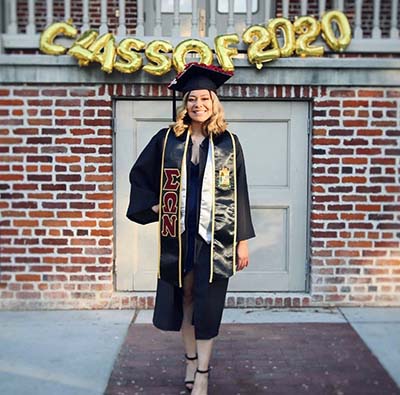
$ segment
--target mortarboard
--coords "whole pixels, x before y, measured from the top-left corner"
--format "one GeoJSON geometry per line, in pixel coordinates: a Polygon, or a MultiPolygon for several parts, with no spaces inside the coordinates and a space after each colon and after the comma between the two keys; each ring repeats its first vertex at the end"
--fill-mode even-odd
{"type": "Polygon", "coordinates": [[[193,62],[185,65],[185,69],[174,78],[168,86],[169,89],[173,90],[173,120],[176,121],[176,90],[185,93],[190,91],[204,89],[216,91],[216,89],[225,83],[228,79],[232,77],[233,73],[234,72],[226,71],[219,67],[200,63],[193,62]]]}

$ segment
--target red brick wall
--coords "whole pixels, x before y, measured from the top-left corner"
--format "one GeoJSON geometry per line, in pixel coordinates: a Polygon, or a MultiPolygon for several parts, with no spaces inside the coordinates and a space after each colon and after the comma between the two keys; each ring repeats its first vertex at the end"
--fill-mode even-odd
{"type": "Polygon", "coordinates": [[[0,136],[2,161],[1,170],[1,245],[1,299],[24,300],[28,299],[49,301],[62,299],[79,300],[93,301],[110,297],[112,289],[113,188],[112,163],[111,99],[103,87],[17,87],[1,87],[0,94],[0,136]]]}
{"type": "MultiPolygon", "coordinates": [[[[152,307],[154,300],[141,294],[113,292],[113,222],[112,97],[166,95],[166,89],[158,90],[155,85],[139,86],[32,86],[4,86],[0,88],[0,208],[1,212],[0,305],[4,308],[81,308],[152,307]]],[[[251,87],[227,86],[221,91],[221,96],[313,99],[311,247],[311,294],[271,294],[266,297],[230,297],[227,302],[229,306],[381,305],[400,305],[400,255],[399,186],[400,128],[399,122],[400,89],[269,86],[251,87]]]]}
{"type": "Polygon", "coordinates": [[[312,262],[313,292],[314,300],[344,302],[383,302],[400,301],[400,231],[399,210],[400,185],[399,180],[400,135],[399,120],[400,90],[365,88],[356,89],[333,89],[327,89],[327,96],[316,100],[314,108],[313,153],[313,180],[312,187],[313,207],[311,220],[313,257],[312,262]]]}

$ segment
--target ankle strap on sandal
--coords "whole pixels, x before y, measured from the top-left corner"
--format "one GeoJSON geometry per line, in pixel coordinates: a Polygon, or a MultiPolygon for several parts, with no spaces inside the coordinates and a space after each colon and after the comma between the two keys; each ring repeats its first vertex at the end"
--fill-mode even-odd
{"type": "Polygon", "coordinates": [[[196,355],[194,357],[190,357],[186,354],[185,353],[185,358],[188,360],[192,360],[190,361],[195,360],[197,360],[198,356],[196,352],[196,355]]]}
{"type": "Polygon", "coordinates": [[[196,372],[199,373],[204,374],[209,373],[210,369],[209,367],[207,370],[204,370],[196,369],[196,372]]]}

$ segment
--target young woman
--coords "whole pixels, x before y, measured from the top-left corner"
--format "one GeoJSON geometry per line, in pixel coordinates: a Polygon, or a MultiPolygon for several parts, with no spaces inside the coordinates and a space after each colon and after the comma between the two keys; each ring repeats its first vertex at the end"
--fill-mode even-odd
{"type": "Polygon", "coordinates": [[[237,136],[227,131],[223,108],[215,92],[232,74],[215,67],[191,62],[172,82],[169,88],[183,92],[183,105],[179,108],[175,123],[168,129],[162,129],[154,136],[138,158],[130,173],[131,191],[130,203],[127,214],[130,220],[143,224],[159,221],[159,233],[160,257],[156,300],[153,322],[158,329],[181,331],[185,350],[186,364],[185,387],[195,395],[207,394],[209,365],[212,350],[213,340],[218,334],[224,306],[229,277],[246,267],[249,261],[247,239],[255,236],[251,219],[244,159],[242,150],[237,136]]]}

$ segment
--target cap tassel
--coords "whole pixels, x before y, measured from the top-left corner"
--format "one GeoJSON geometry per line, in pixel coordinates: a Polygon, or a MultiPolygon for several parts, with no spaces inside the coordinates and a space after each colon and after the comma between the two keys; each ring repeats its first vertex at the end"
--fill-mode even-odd
{"type": "Polygon", "coordinates": [[[173,101],[172,106],[173,106],[172,110],[173,114],[173,121],[176,122],[176,92],[177,91],[173,90],[173,101]]]}

